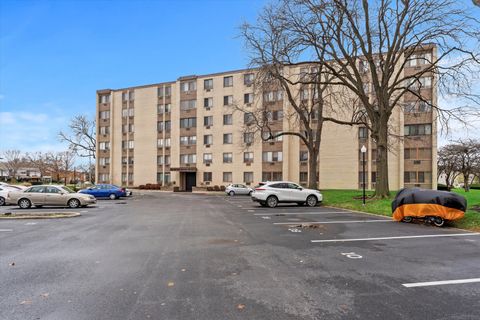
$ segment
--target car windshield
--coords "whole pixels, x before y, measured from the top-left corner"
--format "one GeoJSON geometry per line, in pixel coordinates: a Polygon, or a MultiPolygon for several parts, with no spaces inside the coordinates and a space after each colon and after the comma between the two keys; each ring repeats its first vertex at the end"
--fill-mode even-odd
{"type": "Polygon", "coordinates": [[[61,189],[67,193],[75,193],[74,191],[69,188],[65,186],[62,186],[61,189]]]}

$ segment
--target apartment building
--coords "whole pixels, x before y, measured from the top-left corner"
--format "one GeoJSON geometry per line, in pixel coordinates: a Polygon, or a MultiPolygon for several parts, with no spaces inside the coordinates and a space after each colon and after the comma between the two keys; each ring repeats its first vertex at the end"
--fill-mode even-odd
{"type": "MultiPolygon", "coordinates": [[[[252,185],[265,180],[290,180],[306,185],[308,177],[308,151],[298,137],[284,136],[265,142],[251,134],[244,133],[244,125],[248,120],[244,113],[235,110],[234,105],[254,108],[259,104],[269,104],[272,131],[288,130],[293,125],[284,115],[290,108],[280,89],[256,94],[252,85],[255,75],[253,70],[237,70],[206,75],[181,77],[174,81],[120,89],[97,90],[97,182],[131,186],[153,183],[178,187],[182,190],[191,190],[193,186],[225,185],[231,183],[244,183],[252,185]]],[[[419,103],[415,95],[405,96],[402,106],[395,109],[391,121],[390,129],[392,136],[389,154],[389,181],[391,190],[416,186],[427,188],[436,188],[436,124],[434,111],[427,104],[419,103]]],[[[319,188],[358,189],[365,183],[368,189],[374,188],[376,180],[376,147],[365,127],[343,126],[326,122],[323,131],[319,163],[319,188]],[[360,150],[363,145],[367,148],[364,164],[360,150]],[[365,165],[365,182],[363,171],[365,165]]],[[[412,72],[432,60],[435,48],[428,48],[420,52],[408,62],[406,72],[412,72]]],[[[436,91],[433,77],[426,75],[421,81],[422,85],[421,94],[436,104],[436,91]]],[[[301,73],[304,66],[286,70],[292,75],[301,73]]],[[[300,97],[310,93],[301,91],[300,97]]]]}

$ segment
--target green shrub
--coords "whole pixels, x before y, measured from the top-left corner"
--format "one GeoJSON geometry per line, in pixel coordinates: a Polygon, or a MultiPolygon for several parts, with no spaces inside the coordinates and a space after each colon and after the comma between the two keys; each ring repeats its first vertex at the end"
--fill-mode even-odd
{"type": "Polygon", "coordinates": [[[479,190],[480,190],[480,184],[472,184],[470,187],[470,189],[479,190]]]}

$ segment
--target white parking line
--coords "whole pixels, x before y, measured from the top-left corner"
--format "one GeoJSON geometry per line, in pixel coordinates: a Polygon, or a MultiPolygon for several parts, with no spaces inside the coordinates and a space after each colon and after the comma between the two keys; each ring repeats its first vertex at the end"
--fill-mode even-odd
{"type": "Polygon", "coordinates": [[[410,288],[415,287],[434,286],[439,285],[458,284],[471,283],[480,282],[480,278],[472,278],[470,279],[449,280],[439,281],[426,282],[412,283],[402,284],[402,286],[410,288]]]}
{"type": "Polygon", "coordinates": [[[347,239],[338,239],[316,240],[311,240],[312,243],[316,243],[337,242],[344,242],[367,241],[384,240],[405,239],[422,238],[445,237],[450,237],[471,236],[480,235],[480,233],[475,233],[471,233],[449,234],[437,234],[425,235],[407,236],[385,237],[369,238],[347,239]]]}
{"type": "Polygon", "coordinates": [[[11,232],[14,230],[12,229],[0,229],[0,232],[11,232]]]}
{"type": "Polygon", "coordinates": [[[322,221],[302,222],[288,222],[272,223],[275,225],[289,225],[308,224],[333,224],[354,223],[367,223],[388,222],[393,222],[393,220],[347,220],[343,221],[322,221]]]}
{"type": "Polygon", "coordinates": [[[275,213],[256,213],[253,215],[260,215],[264,216],[271,215],[269,216],[282,215],[321,215],[325,214],[342,213],[349,213],[347,212],[340,212],[337,211],[333,212],[308,212],[290,213],[279,212],[275,213]]]}

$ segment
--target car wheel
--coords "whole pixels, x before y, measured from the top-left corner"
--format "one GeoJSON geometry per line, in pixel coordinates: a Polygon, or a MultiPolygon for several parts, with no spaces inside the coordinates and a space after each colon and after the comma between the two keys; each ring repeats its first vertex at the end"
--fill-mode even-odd
{"type": "Polygon", "coordinates": [[[18,204],[21,209],[27,209],[31,207],[31,201],[29,199],[23,198],[18,201],[18,204]]]}
{"type": "Polygon", "coordinates": [[[251,196],[253,192],[254,191],[250,191],[248,194],[248,196],[251,196]]]}
{"type": "Polygon", "coordinates": [[[109,197],[109,199],[113,200],[117,199],[117,196],[114,194],[110,194],[109,197]]]}
{"type": "Polygon", "coordinates": [[[77,199],[70,199],[68,202],[68,206],[71,208],[77,208],[81,206],[79,205],[81,205],[79,200],[77,199]]]}
{"type": "Polygon", "coordinates": [[[235,194],[235,192],[233,191],[231,191],[227,194],[230,196],[234,196],[235,194]]]}
{"type": "Polygon", "coordinates": [[[6,205],[5,204],[5,198],[1,197],[0,198],[0,206],[6,205]]]}
{"type": "Polygon", "coordinates": [[[445,221],[443,218],[436,216],[438,217],[434,217],[433,221],[434,225],[438,227],[442,227],[444,225],[445,221]]]}
{"type": "Polygon", "coordinates": [[[307,197],[306,202],[309,207],[313,207],[317,205],[318,201],[317,197],[313,195],[311,195],[307,197]]]}
{"type": "Polygon", "coordinates": [[[407,216],[403,218],[402,221],[402,222],[409,223],[413,222],[413,217],[409,216],[407,216]]]}
{"type": "Polygon", "coordinates": [[[276,196],[269,196],[266,201],[266,202],[268,206],[268,207],[273,208],[277,206],[278,204],[278,200],[276,196]]]}

